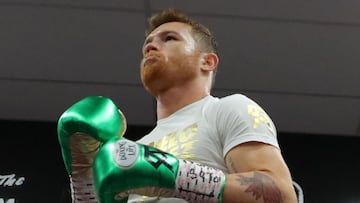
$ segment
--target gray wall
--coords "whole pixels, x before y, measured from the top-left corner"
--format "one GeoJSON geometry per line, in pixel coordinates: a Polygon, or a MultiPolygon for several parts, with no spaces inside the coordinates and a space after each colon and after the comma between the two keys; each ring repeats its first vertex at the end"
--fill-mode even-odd
{"type": "Polygon", "coordinates": [[[0,91],[2,95],[0,101],[0,119],[17,120],[56,121],[61,113],[70,105],[81,98],[91,95],[103,95],[113,98],[126,115],[130,125],[153,125],[156,118],[153,98],[142,88],[138,73],[146,19],[151,13],[165,7],[174,7],[182,9],[211,28],[217,37],[220,44],[220,66],[214,94],[220,96],[236,92],[245,94],[259,102],[272,117],[280,132],[289,132],[339,135],[359,135],[360,103],[360,56],[360,22],[359,1],[354,0],[344,1],[323,0],[309,1],[293,1],[237,0],[227,1],[209,0],[183,1],[165,0],[74,0],[0,0],[0,91]]]}

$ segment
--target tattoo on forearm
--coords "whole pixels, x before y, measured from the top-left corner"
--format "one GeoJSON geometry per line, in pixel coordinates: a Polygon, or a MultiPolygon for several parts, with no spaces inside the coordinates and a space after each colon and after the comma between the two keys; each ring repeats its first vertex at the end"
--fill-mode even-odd
{"type": "Polygon", "coordinates": [[[276,185],[274,181],[269,177],[264,174],[255,171],[253,177],[247,177],[239,174],[237,180],[239,181],[241,185],[248,185],[248,186],[245,191],[245,192],[252,193],[252,196],[254,196],[256,200],[257,200],[262,197],[264,201],[264,203],[280,203],[282,202],[281,193],[279,189],[276,185]]]}

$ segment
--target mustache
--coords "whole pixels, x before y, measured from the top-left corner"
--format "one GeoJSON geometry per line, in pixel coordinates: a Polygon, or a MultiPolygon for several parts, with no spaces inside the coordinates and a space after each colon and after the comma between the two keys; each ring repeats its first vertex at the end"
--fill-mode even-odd
{"type": "Polygon", "coordinates": [[[158,51],[153,50],[155,51],[150,51],[145,54],[144,57],[145,58],[149,57],[150,56],[162,56],[162,53],[158,51]]]}
{"type": "Polygon", "coordinates": [[[146,66],[144,65],[149,63],[147,62],[153,61],[154,63],[153,59],[151,60],[147,60],[151,57],[155,57],[156,59],[154,60],[163,60],[163,56],[164,57],[162,53],[158,51],[155,50],[151,51],[150,51],[144,54],[142,60],[141,58],[140,67],[146,66]]]}

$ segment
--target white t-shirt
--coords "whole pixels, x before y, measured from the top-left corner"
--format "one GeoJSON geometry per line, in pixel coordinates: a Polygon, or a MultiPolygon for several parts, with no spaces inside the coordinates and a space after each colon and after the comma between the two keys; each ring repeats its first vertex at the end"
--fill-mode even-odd
{"type": "MultiPolygon", "coordinates": [[[[212,96],[208,96],[177,111],[169,117],[159,120],[156,127],[147,135],[138,141],[139,143],[152,146],[175,156],[180,159],[195,161],[221,170],[227,175],[228,171],[225,165],[224,159],[227,153],[234,147],[242,143],[253,141],[263,142],[279,148],[276,136],[276,130],[272,121],[262,108],[252,100],[245,96],[240,94],[236,94],[219,99],[212,96]]],[[[164,199],[145,197],[135,195],[131,195],[128,202],[134,203],[137,202],[187,202],[181,199],[171,198],[164,199]]]]}

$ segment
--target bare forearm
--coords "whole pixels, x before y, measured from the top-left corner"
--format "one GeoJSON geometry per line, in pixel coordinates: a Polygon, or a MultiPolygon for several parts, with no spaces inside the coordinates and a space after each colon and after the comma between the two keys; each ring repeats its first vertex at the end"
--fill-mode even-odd
{"type": "Polygon", "coordinates": [[[253,202],[260,203],[295,203],[297,202],[295,193],[293,188],[289,181],[285,181],[281,182],[279,179],[275,184],[275,181],[268,175],[265,173],[256,171],[254,172],[240,173],[236,173],[227,175],[227,180],[226,185],[224,190],[223,203],[249,203],[253,202]]]}

